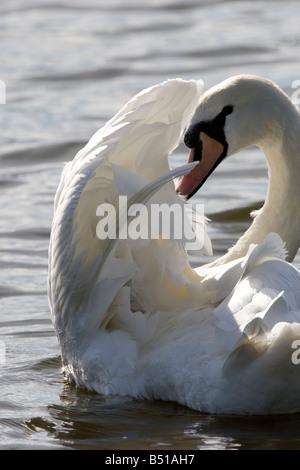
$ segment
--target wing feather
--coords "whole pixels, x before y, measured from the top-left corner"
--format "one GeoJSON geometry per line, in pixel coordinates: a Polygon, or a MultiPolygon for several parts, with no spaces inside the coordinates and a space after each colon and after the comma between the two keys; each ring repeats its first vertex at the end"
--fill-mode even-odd
{"type": "MultiPolygon", "coordinates": [[[[182,174],[182,170],[169,171],[168,156],[178,144],[179,140],[197,105],[203,86],[202,82],[175,79],[160,84],[143,91],[127,103],[103,128],[96,132],[84,148],[75,156],[74,160],[65,165],[55,200],[55,209],[51,234],[49,260],[49,296],[53,319],[60,334],[74,334],[74,328],[89,329],[108,324],[111,313],[108,308],[119,291],[128,281],[135,271],[136,267],[131,259],[123,259],[113,256],[116,244],[110,240],[100,240],[96,234],[97,219],[96,210],[99,204],[108,203],[117,206],[118,196],[126,189],[126,193],[133,193],[129,204],[146,201],[173,177],[182,174]]],[[[169,188],[175,195],[173,183],[169,188]]]]}

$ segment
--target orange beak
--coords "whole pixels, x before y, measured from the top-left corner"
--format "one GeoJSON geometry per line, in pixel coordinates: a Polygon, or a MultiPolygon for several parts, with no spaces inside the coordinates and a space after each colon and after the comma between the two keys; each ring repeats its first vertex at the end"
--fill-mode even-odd
{"type": "Polygon", "coordinates": [[[199,137],[202,143],[202,153],[200,157],[196,154],[194,147],[190,151],[188,162],[192,162],[199,158],[199,164],[189,173],[182,178],[176,190],[178,193],[188,199],[199,189],[207,178],[221,161],[223,157],[224,149],[223,145],[203,132],[200,132],[199,137]]]}

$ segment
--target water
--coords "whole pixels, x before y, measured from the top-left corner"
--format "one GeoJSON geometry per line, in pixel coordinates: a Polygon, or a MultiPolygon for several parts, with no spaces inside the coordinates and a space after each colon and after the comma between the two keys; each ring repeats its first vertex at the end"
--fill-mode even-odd
{"type": "MultiPolygon", "coordinates": [[[[78,1],[11,0],[0,4],[1,84],[5,86],[6,104],[0,104],[1,139],[0,158],[0,309],[1,380],[0,397],[0,449],[168,449],[300,449],[300,416],[258,417],[209,416],[193,411],[172,403],[147,402],[115,397],[103,397],[66,384],[60,370],[59,350],[49,314],[47,295],[47,254],[54,196],[64,161],[72,159],[78,149],[133,95],[142,89],[171,77],[203,79],[207,88],[234,74],[253,73],[273,79],[292,97],[292,82],[300,78],[300,38],[299,25],[300,5],[298,1],[246,1],[152,0],[146,1],[96,0],[78,1]]],[[[195,200],[204,202],[206,212],[212,219],[210,230],[216,257],[232,245],[249,224],[249,211],[263,202],[267,187],[267,173],[265,160],[258,150],[253,148],[225,162],[210,179],[195,200]]],[[[175,163],[185,163],[187,150],[181,145],[173,157],[175,163]]]]}

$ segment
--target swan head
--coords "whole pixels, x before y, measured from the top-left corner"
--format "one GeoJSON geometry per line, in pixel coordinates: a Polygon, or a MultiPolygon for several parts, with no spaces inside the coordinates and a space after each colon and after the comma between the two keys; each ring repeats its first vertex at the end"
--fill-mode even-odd
{"type": "Polygon", "coordinates": [[[240,75],[228,79],[207,91],[202,97],[200,103],[184,136],[184,142],[190,149],[189,162],[199,161],[198,165],[188,174],[183,177],[177,189],[178,193],[188,199],[195,194],[214,170],[225,158],[253,145],[261,145],[263,140],[271,134],[279,132],[278,120],[280,116],[280,101],[288,99],[286,95],[281,91],[279,87],[269,80],[253,75],[240,75]]]}

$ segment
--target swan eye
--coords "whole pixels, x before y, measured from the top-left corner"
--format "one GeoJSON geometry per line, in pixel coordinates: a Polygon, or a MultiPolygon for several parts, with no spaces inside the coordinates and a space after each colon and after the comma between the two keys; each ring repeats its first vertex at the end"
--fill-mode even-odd
{"type": "Polygon", "coordinates": [[[200,131],[202,131],[212,138],[213,138],[224,145],[226,141],[224,133],[224,128],[226,116],[231,114],[234,109],[232,105],[226,105],[222,110],[215,118],[209,121],[202,121],[198,123],[191,125],[187,130],[184,137],[184,141],[185,145],[189,148],[195,148],[199,141],[199,135],[200,131]]]}
{"type": "Polygon", "coordinates": [[[226,116],[232,113],[233,111],[233,106],[231,105],[227,105],[229,106],[225,106],[223,109],[221,114],[225,115],[226,116]]]}

